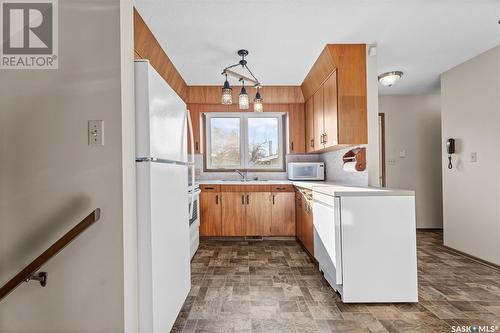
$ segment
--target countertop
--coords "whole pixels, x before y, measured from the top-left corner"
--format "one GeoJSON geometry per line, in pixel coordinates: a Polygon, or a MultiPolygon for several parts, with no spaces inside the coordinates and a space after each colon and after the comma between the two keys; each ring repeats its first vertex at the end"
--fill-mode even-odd
{"type": "Polygon", "coordinates": [[[414,191],[397,189],[385,188],[354,186],[350,186],[328,181],[301,181],[279,180],[261,180],[244,182],[237,180],[199,180],[199,184],[243,185],[292,185],[310,190],[327,195],[334,196],[413,196],[415,195],[414,191]]]}

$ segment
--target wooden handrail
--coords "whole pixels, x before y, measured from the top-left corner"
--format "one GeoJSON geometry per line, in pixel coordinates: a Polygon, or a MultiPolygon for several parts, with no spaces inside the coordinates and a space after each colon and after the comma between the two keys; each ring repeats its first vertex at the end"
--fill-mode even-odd
{"type": "Polygon", "coordinates": [[[67,245],[80,235],[84,231],[91,225],[100,219],[100,208],[97,208],[74,227],[54,243],[46,250],[0,288],[0,300],[2,300],[22,283],[26,281],[36,272],[49,260],[63,249],[67,245]]]}

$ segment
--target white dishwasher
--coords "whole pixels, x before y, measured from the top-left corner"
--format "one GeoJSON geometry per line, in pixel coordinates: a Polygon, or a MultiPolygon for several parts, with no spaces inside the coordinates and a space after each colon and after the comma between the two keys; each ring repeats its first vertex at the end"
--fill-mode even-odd
{"type": "Polygon", "coordinates": [[[418,302],[416,247],[415,211],[415,197],[410,195],[390,195],[390,192],[371,193],[367,195],[330,195],[313,191],[314,254],[327,281],[341,296],[344,303],[391,302],[418,302]]]}

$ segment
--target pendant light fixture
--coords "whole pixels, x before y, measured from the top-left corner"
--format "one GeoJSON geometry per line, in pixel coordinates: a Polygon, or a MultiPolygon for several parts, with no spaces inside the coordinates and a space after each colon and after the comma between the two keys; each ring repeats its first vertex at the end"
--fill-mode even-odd
{"type": "Polygon", "coordinates": [[[228,75],[232,76],[238,79],[243,85],[240,92],[239,97],[239,109],[245,110],[249,108],[249,99],[248,94],[245,87],[245,81],[253,83],[253,84],[257,91],[254,100],[254,112],[262,112],[263,110],[262,97],[259,90],[262,87],[259,81],[248,67],[245,58],[249,53],[247,50],[242,49],[237,52],[241,59],[238,63],[227,67],[222,71],[222,75],[225,75],[226,79],[222,88],[221,103],[225,105],[232,104],[232,90],[227,79],[228,75]],[[239,73],[232,70],[232,68],[236,67],[241,66],[242,68],[247,70],[251,77],[245,76],[239,73]]]}
{"type": "Polygon", "coordinates": [[[257,92],[256,93],[254,101],[254,112],[263,112],[263,106],[262,102],[263,100],[261,96],[260,91],[259,92],[260,87],[256,87],[257,92]]]}
{"type": "Polygon", "coordinates": [[[239,108],[243,110],[245,110],[249,108],[249,98],[245,88],[244,82],[242,79],[242,83],[243,85],[240,92],[239,97],[239,108]]]}
{"type": "Polygon", "coordinates": [[[226,78],[222,89],[221,102],[224,105],[231,105],[232,103],[232,88],[231,88],[227,79],[227,75],[226,73],[226,78]]]}

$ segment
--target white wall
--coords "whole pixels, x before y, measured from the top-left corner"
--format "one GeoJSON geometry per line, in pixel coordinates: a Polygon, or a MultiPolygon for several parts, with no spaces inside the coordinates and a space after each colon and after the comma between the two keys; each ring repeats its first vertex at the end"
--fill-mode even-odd
{"type": "Polygon", "coordinates": [[[380,171],[379,132],[378,116],[379,110],[378,77],[378,67],[376,49],[376,45],[367,45],[366,61],[367,81],[367,111],[368,115],[367,119],[368,123],[368,142],[366,156],[367,161],[368,183],[371,186],[380,186],[380,171]],[[372,48],[375,47],[374,51],[370,56],[370,48],[372,48]]]}
{"type": "Polygon", "coordinates": [[[133,92],[129,78],[127,86],[122,86],[121,69],[129,66],[133,56],[130,36],[121,36],[120,25],[133,23],[120,21],[120,10],[128,11],[121,19],[132,18],[130,2],[115,0],[67,0],[59,2],[59,70],[6,70],[0,72],[0,282],[1,285],[97,206],[102,209],[102,219],[50,261],[43,269],[49,273],[48,286],[42,289],[37,283],[23,284],[5,299],[0,304],[0,329],[1,333],[16,332],[115,332],[132,331],[133,321],[125,324],[125,311],[133,317],[133,281],[124,282],[125,271],[133,267],[133,258],[123,250],[133,238],[134,218],[129,216],[132,212],[134,185],[130,179],[133,175],[133,145],[133,124],[131,118],[133,92]],[[90,147],[87,143],[87,122],[91,119],[102,119],[105,123],[105,147],[90,147]],[[122,141],[122,135],[132,137],[122,141]],[[124,228],[129,234],[125,238],[124,228]]]}
{"type": "Polygon", "coordinates": [[[457,154],[453,157],[454,167],[451,171],[447,169],[447,157],[445,149],[442,156],[444,213],[444,243],[448,246],[496,264],[500,264],[500,95],[500,45],[442,74],[441,80],[442,102],[442,145],[449,137],[457,139],[457,154]],[[477,152],[477,163],[472,163],[470,159],[471,152],[477,152]]]}
{"type": "Polygon", "coordinates": [[[386,154],[386,187],[409,189],[416,191],[416,206],[417,228],[442,228],[441,147],[441,108],[439,95],[398,95],[390,96],[379,96],[379,111],[385,114],[386,154]],[[406,157],[400,157],[400,152],[406,149],[406,157]]]}

